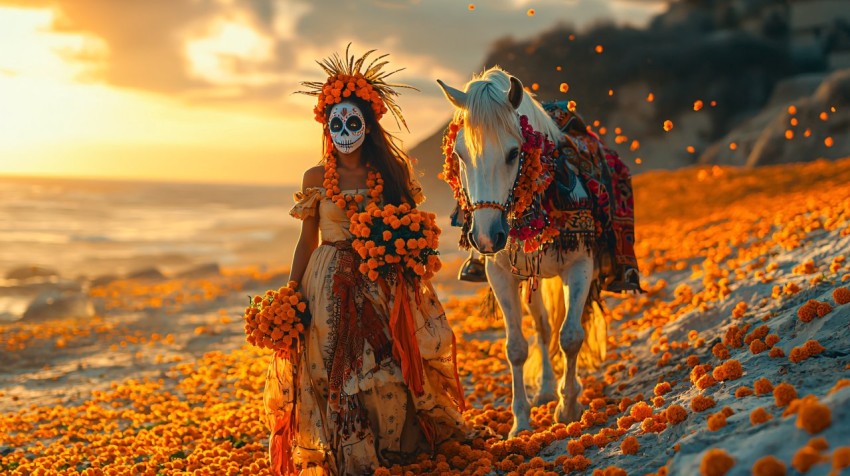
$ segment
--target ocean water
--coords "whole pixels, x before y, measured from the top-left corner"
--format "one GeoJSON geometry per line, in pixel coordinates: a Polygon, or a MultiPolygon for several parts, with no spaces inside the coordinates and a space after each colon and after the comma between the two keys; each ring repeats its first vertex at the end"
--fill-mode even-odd
{"type": "Polygon", "coordinates": [[[271,266],[285,265],[290,262],[300,223],[288,215],[295,187],[280,186],[234,185],[37,178],[0,177],[0,280],[11,270],[20,266],[40,266],[57,270],[62,278],[95,277],[106,274],[120,275],[153,266],[166,273],[212,262],[227,267],[257,264],[271,266]]]}

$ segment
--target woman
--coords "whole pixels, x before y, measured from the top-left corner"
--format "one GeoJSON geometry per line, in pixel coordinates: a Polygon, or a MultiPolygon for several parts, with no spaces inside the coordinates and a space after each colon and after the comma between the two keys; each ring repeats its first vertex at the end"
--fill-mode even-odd
{"type": "Polygon", "coordinates": [[[355,62],[346,51],[344,62],[336,55],[320,64],[330,77],[324,82],[303,83],[320,100],[315,109],[316,119],[323,124],[324,154],[322,164],[306,171],[291,215],[303,221],[289,277],[306,297],[312,317],[299,358],[290,360],[278,352],[269,365],[264,398],[267,423],[271,431],[270,452],[273,474],[372,474],[377,467],[403,461],[410,455],[434,449],[441,441],[466,433],[462,418],[463,396],[457,373],[454,336],[432,287],[426,279],[398,286],[404,275],[381,276],[374,281],[359,271],[363,260],[352,248],[353,236],[349,230],[350,218],[371,203],[415,206],[424,199],[411,173],[410,161],[378,121],[387,110],[404,123],[394,99],[398,85],[387,84],[376,59],[363,69],[367,54],[355,62]]]}

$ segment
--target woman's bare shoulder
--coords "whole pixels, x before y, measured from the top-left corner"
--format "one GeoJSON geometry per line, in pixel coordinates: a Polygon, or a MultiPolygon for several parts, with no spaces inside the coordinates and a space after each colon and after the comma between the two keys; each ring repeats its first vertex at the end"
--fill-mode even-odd
{"type": "Polygon", "coordinates": [[[323,186],[324,178],[324,166],[320,165],[309,168],[304,174],[302,182],[302,188],[305,189],[313,187],[319,187],[323,186]]]}

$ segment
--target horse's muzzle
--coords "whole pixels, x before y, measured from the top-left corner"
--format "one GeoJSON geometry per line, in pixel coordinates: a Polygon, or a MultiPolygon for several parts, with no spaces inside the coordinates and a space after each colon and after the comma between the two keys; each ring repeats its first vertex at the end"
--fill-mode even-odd
{"type": "Polygon", "coordinates": [[[491,255],[504,249],[507,243],[509,227],[505,215],[495,210],[481,210],[473,213],[472,225],[468,234],[468,240],[475,250],[484,255],[491,255]],[[479,223],[487,224],[479,227],[479,223]]]}

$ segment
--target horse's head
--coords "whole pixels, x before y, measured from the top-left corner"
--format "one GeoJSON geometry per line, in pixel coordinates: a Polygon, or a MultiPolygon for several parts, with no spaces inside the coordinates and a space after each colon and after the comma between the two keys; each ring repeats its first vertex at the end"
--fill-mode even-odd
{"type": "Polygon", "coordinates": [[[499,69],[493,68],[480,77],[469,82],[463,91],[451,87],[438,80],[439,84],[449,101],[456,107],[455,121],[463,125],[455,137],[454,150],[458,164],[460,181],[466,193],[472,213],[472,219],[468,238],[473,247],[483,254],[490,254],[500,251],[506,246],[509,230],[506,211],[519,168],[522,137],[517,111],[524,98],[523,86],[519,80],[499,69]]]}

